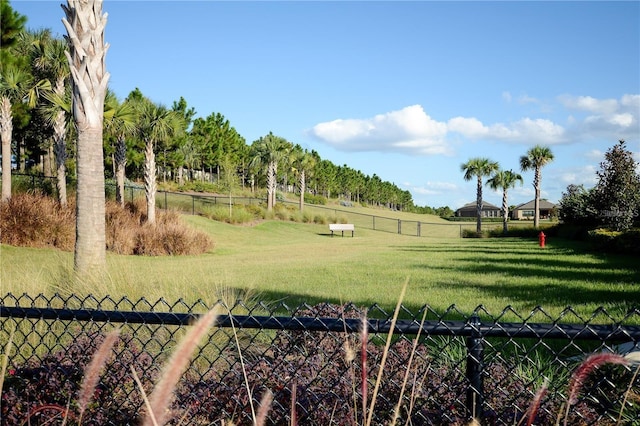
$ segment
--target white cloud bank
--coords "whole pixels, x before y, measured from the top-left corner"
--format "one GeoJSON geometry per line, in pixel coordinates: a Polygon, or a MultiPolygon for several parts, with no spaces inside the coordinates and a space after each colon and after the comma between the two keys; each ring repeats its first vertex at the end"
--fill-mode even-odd
{"type": "MultiPolygon", "coordinates": [[[[426,113],[421,105],[414,105],[365,119],[338,119],[317,124],[308,132],[315,138],[339,150],[353,152],[373,151],[382,152],[399,152],[411,155],[424,155],[451,154],[451,139],[457,135],[470,140],[488,140],[498,142],[529,145],[536,144],[552,145],[557,144],[579,143],[587,139],[604,138],[611,140],[637,138],[640,133],[639,115],[640,111],[640,95],[625,95],[618,99],[598,99],[588,96],[577,96],[561,95],[556,100],[565,111],[564,125],[545,118],[535,118],[525,117],[514,122],[486,124],[474,117],[454,117],[445,122],[436,121],[426,113]]],[[[512,96],[503,92],[503,99],[510,101],[512,96]]]]}
{"type": "Polygon", "coordinates": [[[316,138],[341,150],[348,151],[386,151],[416,153],[424,155],[445,154],[448,150],[445,138],[447,131],[447,124],[438,122],[429,117],[420,105],[412,105],[399,110],[377,115],[368,119],[339,119],[328,122],[320,123],[313,127],[310,132],[316,138]]]}

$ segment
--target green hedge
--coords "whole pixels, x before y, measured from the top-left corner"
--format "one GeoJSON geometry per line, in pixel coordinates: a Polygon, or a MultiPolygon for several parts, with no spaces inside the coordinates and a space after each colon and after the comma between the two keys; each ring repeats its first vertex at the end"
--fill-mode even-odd
{"type": "MultiPolygon", "coordinates": [[[[459,217],[451,216],[449,217],[443,217],[443,219],[453,222],[472,222],[476,223],[477,219],[476,217],[459,217]]],[[[502,217],[484,217],[480,219],[482,223],[500,223],[504,220],[503,219],[502,217]]]]}
{"type": "Polygon", "coordinates": [[[625,232],[608,230],[608,229],[599,228],[589,231],[588,232],[588,241],[592,244],[595,249],[609,252],[633,254],[640,254],[640,229],[633,229],[625,232]]]}

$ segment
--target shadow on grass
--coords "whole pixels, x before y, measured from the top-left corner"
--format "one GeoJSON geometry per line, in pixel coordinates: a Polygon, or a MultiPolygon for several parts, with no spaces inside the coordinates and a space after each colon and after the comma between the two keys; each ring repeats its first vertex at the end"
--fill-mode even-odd
{"type": "MultiPolygon", "coordinates": [[[[451,290],[455,294],[456,289],[473,289],[493,299],[505,300],[504,308],[513,303],[521,311],[508,316],[527,317],[535,306],[564,309],[570,306],[580,307],[579,312],[585,315],[584,307],[595,306],[604,306],[607,313],[616,318],[624,317],[627,312],[640,306],[640,263],[634,257],[585,252],[577,242],[556,239],[545,249],[539,248],[533,241],[529,249],[520,239],[485,239],[391,247],[401,253],[410,251],[414,259],[416,252],[425,253],[424,261],[409,265],[409,269],[432,269],[440,272],[434,275],[434,280],[427,283],[415,281],[411,285],[451,290]],[[436,254],[445,252],[449,254],[438,260],[436,254]],[[429,263],[431,253],[435,260],[429,263]]],[[[278,306],[277,315],[289,315],[302,305],[312,306],[322,303],[341,304],[346,301],[337,296],[311,296],[302,291],[296,293],[261,290],[258,298],[268,306],[278,306]]],[[[427,320],[466,320],[472,311],[459,311],[454,304],[464,302],[460,300],[452,300],[450,305],[432,305],[427,320]]],[[[424,305],[406,302],[401,318],[420,318],[424,305]]],[[[388,304],[374,308],[371,315],[377,318],[389,318],[396,305],[388,304]]],[[[365,294],[360,300],[353,301],[358,308],[371,308],[375,301],[365,294]]],[[[503,311],[489,312],[493,317],[502,317],[503,311]]],[[[541,315],[540,322],[554,321],[541,315]]]]}
{"type": "Polygon", "coordinates": [[[454,245],[411,247],[400,247],[399,250],[429,253],[454,253],[456,260],[445,265],[429,264],[428,260],[423,264],[416,264],[415,268],[427,268],[449,272],[451,276],[461,275],[460,283],[454,283],[450,280],[435,283],[437,287],[452,288],[474,288],[491,296],[538,305],[564,307],[582,304],[605,305],[616,305],[615,313],[619,314],[640,306],[640,263],[636,257],[630,256],[588,252],[574,242],[558,240],[546,248],[535,247],[529,250],[522,248],[522,242],[496,239],[492,240],[470,240],[467,244],[460,242],[454,245]],[[485,279],[475,281],[473,276],[494,275],[498,282],[487,284],[485,279]],[[540,283],[521,284],[527,278],[540,283]],[[509,277],[513,277],[517,283],[509,284],[509,277]]]}

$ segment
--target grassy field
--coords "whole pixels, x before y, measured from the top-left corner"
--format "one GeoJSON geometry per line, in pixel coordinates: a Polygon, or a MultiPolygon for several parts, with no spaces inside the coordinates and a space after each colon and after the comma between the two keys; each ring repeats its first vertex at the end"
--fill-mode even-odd
{"type": "MultiPolygon", "coordinates": [[[[153,300],[163,297],[169,301],[181,298],[189,301],[201,298],[210,303],[233,294],[266,302],[283,302],[292,307],[304,302],[311,304],[327,301],[335,303],[352,302],[362,307],[377,303],[391,313],[405,279],[410,283],[403,304],[414,311],[426,304],[441,314],[455,304],[457,310],[468,313],[481,304],[494,316],[499,316],[508,305],[525,318],[538,305],[554,319],[569,305],[583,318],[570,314],[562,319],[567,322],[585,322],[600,305],[615,318],[622,318],[631,307],[640,305],[640,264],[637,258],[586,252],[576,243],[562,240],[547,239],[547,248],[541,249],[536,240],[506,239],[463,239],[445,236],[420,238],[356,228],[356,237],[330,237],[327,225],[269,221],[253,226],[234,226],[194,216],[184,216],[187,222],[212,236],[216,247],[206,255],[177,257],[141,257],[108,255],[109,276],[105,281],[80,284],[71,279],[73,254],[54,250],[1,246],[0,259],[2,293],[50,294],[54,292],[105,295],[153,300]]],[[[537,312],[530,321],[550,321],[545,315],[537,312]]],[[[511,312],[502,319],[509,320],[516,318],[511,312]]]]}

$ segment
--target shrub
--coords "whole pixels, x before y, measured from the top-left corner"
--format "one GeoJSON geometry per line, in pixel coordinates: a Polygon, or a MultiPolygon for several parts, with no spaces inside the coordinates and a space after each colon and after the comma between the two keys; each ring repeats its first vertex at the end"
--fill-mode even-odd
{"type": "Polygon", "coordinates": [[[302,215],[301,220],[303,223],[313,223],[314,221],[314,215],[311,213],[307,211],[303,211],[302,215]]]}
{"type": "Polygon", "coordinates": [[[462,237],[465,238],[483,238],[488,236],[488,235],[487,231],[483,231],[479,233],[474,229],[463,229],[462,232],[462,237]]]}
{"type": "Polygon", "coordinates": [[[275,218],[279,220],[288,221],[290,218],[290,210],[283,204],[277,204],[274,206],[273,213],[275,218]]]}
{"type": "MultiPolygon", "coordinates": [[[[125,208],[112,201],[107,201],[105,215],[106,227],[105,232],[107,250],[120,254],[172,255],[204,253],[213,247],[213,243],[206,234],[194,231],[182,222],[178,213],[174,212],[158,211],[156,226],[143,225],[146,219],[146,205],[144,199],[138,199],[131,203],[126,203],[125,208]]],[[[0,203],[0,234],[2,243],[17,246],[40,247],[53,247],[66,251],[73,251],[75,243],[75,198],[69,198],[67,207],[63,208],[52,198],[42,194],[22,193],[16,195],[6,202],[0,203]]]]}
{"type": "Polygon", "coordinates": [[[247,204],[249,205],[244,205],[244,207],[245,211],[252,215],[253,219],[264,219],[265,217],[265,209],[263,206],[252,204],[247,204]]]}
{"type": "Polygon", "coordinates": [[[619,253],[628,253],[632,254],[636,253],[640,253],[640,229],[634,229],[627,231],[615,231],[607,229],[599,228],[594,230],[588,231],[588,241],[592,244],[593,248],[599,251],[603,251],[619,253]]]}
{"type": "Polygon", "coordinates": [[[324,225],[328,223],[327,218],[324,216],[319,214],[315,214],[313,218],[313,223],[318,224],[324,225]]]}
{"type": "Polygon", "coordinates": [[[190,181],[181,186],[180,189],[182,191],[187,192],[191,191],[205,193],[216,193],[217,187],[215,184],[198,180],[193,180],[195,181],[190,181]]]}
{"type": "MultiPolygon", "coordinates": [[[[88,333],[78,336],[69,347],[46,355],[40,359],[34,358],[24,365],[11,371],[5,379],[1,404],[1,416],[3,424],[21,424],[40,425],[51,424],[54,414],[58,414],[70,404],[70,409],[75,411],[79,391],[85,368],[89,363],[93,354],[105,338],[97,333],[88,333]],[[34,414],[37,409],[50,406],[50,410],[34,414]]],[[[93,395],[93,403],[90,404],[84,417],[89,425],[124,424],[139,424],[140,411],[143,402],[131,373],[131,367],[135,368],[137,374],[147,389],[158,372],[152,358],[148,353],[141,351],[133,339],[128,336],[121,336],[112,350],[116,353],[107,362],[105,373],[101,377],[93,395]]]]}
{"type": "Polygon", "coordinates": [[[67,251],[73,251],[75,242],[75,199],[69,199],[68,207],[62,208],[56,200],[39,192],[15,194],[10,200],[0,203],[0,235],[2,243],[17,246],[40,247],[52,247],[67,251]]]}
{"type": "Polygon", "coordinates": [[[304,202],[309,204],[320,205],[325,205],[327,204],[327,200],[324,196],[320,195],[316,195],[308,193],[305,193],[304,198],[304,202]]]}

